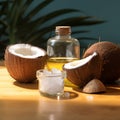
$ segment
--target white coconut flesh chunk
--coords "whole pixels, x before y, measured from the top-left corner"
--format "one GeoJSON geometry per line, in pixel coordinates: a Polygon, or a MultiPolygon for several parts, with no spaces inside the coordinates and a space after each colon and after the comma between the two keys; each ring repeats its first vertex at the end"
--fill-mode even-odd
{"type": "Polygon", "coordinates": [[[37,47],[27,44],[14,44],[16,45],[11,45],[8,50],[10,53],[23,58],[32,58],[30,59],[35,58],[42,56],[46,55],[45,54],[45,51],[37,47]]]}
{"type": "Polygon", "coordinates": [[[92,58],[96,56],[97,54],[95,51],[93,54],[83,59],[74,61],[69,63],[66,63],[64,66],[64,68],[68,69],[72,69],[83,66],[84,65],[89,62],[92,58]]]}

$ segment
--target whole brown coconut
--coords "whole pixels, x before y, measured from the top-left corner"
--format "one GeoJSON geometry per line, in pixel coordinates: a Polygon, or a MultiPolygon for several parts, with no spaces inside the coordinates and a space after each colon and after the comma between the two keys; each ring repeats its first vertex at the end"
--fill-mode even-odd
{"type": "Polygon", "coordinates": [[[27,83],[32,82],[36,79],[36,71],[39,69],[43,69],[47,61],[47,56],[46,51],[40,48],[26,44],[14,44],[16,45],[11,45],[6,48],[5,53],[5,65],[9,73],[16,81],[21,82],[27,83]]]}
{"type": "Polygon", "coordinates": [[[92,45],[86,50],[83,56],[83,58],[84,58],[92,54],[94,53],[92,52],[97,52],[99,55],[101,59],[101,62],[98,64],[101,64],[101,71],[100,75],[101,74],[99,79],[104,83],[111,83],[115,81],[119,78],[120,78],[120,47],[113,43],[111,42],[106,41],[102,42],[99,42],[92,45]]]}

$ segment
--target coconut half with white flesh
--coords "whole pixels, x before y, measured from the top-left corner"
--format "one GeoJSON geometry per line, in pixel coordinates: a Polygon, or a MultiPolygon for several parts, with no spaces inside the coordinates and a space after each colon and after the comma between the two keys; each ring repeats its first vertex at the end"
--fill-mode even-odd
{"type": "Polygon", "coordinates": [[[67,75],[67,79],[76,85],[80,87],[83,87],[85,85],[91,80],[95,78],[99,78],[100,76],[101,67],[100,58],[98,54],[96,53],[98,52],[94,52],[94,53],[83,59],[79,60],[64,64],[63,69],[66,71],[67,75]]]}
{"type": "Polygon", "coordinates": [[[36,78],[36,71],[39,69],[43,69],[47,61],[47,56],[46,51],[38,47],[27,44],[14,44],[16,45],[11,45],[6,48],[5,53],[5,65],[8,71],[12,77],[16,80],[20,82],[28,83],[29,82],[33,82],[36,78]]]}

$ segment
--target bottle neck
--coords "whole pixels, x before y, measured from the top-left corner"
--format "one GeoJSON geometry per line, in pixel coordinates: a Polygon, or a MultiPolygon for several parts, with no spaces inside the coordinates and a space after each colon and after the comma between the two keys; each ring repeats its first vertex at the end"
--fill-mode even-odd
{"type": "Polygon", "coordinates": [[[62,34],[56,33],[56,38],[65,38],[63,39],[68,38],[66,39],[70,38],[69,39],[71,38],[71,34],[70,33],[66,34],[62,34]]]}

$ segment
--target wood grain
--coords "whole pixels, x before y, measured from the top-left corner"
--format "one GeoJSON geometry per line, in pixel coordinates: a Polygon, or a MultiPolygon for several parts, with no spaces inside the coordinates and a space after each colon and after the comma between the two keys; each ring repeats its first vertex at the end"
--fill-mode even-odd
{"type": "Polygon", "coordinates": [[[42,96],[39,92],[38,87],[38,83],[36,80],[34,83],[30,84],[22,84],[15,81],[8,73],[5,67],[4,66],[0,66],[0,120],[52,120],[88,120],[86,119],[93,120],[120,120],[120,86],[119,84],[112,86],[107,87],[107,92],[102,94],[86,94],[79,91],[79,89],[73,89],[69,87],[65,87],[65,91],[69,91],[78,96],[76,96],[72,99],[60,100],[52,99],[42,96]]]}

